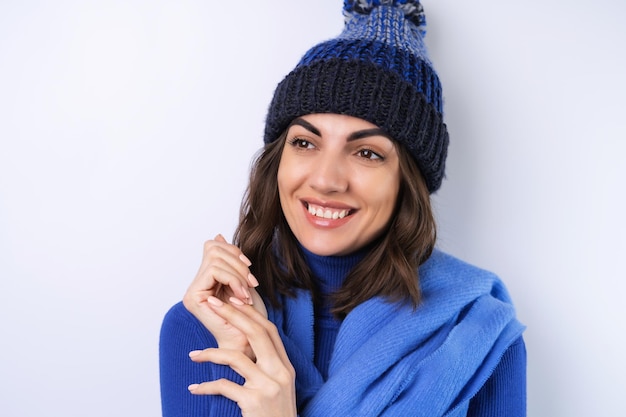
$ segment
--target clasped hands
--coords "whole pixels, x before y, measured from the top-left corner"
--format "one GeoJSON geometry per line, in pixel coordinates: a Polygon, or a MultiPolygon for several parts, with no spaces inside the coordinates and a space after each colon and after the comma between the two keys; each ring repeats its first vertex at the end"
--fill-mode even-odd
{"type": "Polygon", "coordinates": [[[261,298],[255,289],[259,284],[249,269],[251,262],[237,247],[229,243],[219,234],[215,239],[205,242],[202,262],[198,272],[183,299],[183,304],[215,337],[219,347],[189,352],[190,359],[196,362],[210,362],[229,366],[246,380],[243,385],[224,379],[190,384],[189,390],[193,395],[222,395],[238,403],[244,417],[283,416],[296,416],[295,393],[295,371],[289,360],[275,325],[267,319],[267,311],[261,298]]]}

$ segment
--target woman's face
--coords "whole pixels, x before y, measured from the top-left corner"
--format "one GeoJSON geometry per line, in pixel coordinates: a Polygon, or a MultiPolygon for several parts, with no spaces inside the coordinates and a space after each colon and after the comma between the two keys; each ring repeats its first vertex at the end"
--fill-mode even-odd
{"type": "Polygon", "coordinates": [[[296,119],[288,129],[277,175],[280,202],[285,218],[297,240],[308,250],[319,255],[344,255],[359,249],[372,241],[385,229],[393,213],[399,190],[400,180],[399,157],[394,143],[374,124],[355,117],[333,114],[311,114],[296,119]]]}

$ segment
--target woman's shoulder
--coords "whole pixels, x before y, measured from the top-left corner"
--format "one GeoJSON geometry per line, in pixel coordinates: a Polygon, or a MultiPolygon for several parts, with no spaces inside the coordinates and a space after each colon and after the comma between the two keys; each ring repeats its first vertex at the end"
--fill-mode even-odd
{"type": "Polygon", "coordinates": [[[161,327],[161,341],[173,340],[193,342],[199,343],[206,347],[210,345],[216,345],[215,339],[202,323],[185,308],[182,302],[178,302],[171,307],[164,316],[161,327]]]}
{"type": "Polygon", "coordinates": [[[456,281],[470,282],[495,281],[499,280],[496,274],[492,272],[469,263],[439,249],[434,249],[430,257],[419,267],[419,275],[422,283],[435,280],[435,282],[448,281],[456,283],[456,281]]]}
{"type": "Polygon", "coordinates": [[[497,276],[492,272],[469,263],[439,249],[434,249],[431,255],[425,263],[420,268],[420,273],[442,273],[454,275],[465,275],[469,274],[473,276],[481,276],[493,278],[497,276]]]}
{"type": "Polygon", "coordinates": [[[486,293],[508,303],[512,303],[509,293],[502,279],[493,272],[476,266],[438,249],[435,249],[427,261],[420,266],[418,274],[422,291],[425,297],[446,295],[456,297],[466,297],[473,298],[486,293]]]}
{"type": "Polygon", "coordinates": [[[186,309],[181,300],[169,308],[164,317],[164,323],[175,322],[179,324],[184,323],[193,322],[194,316],[186,309]]]}

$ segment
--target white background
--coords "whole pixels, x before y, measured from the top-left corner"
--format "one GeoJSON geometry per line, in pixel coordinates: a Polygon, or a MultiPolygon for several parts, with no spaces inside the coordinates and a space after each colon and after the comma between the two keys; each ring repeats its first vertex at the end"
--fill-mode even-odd
{"type": "MultiPolygon", "coordinates": [[[[340,0],[221,1],[181,0],[18,1],[0,0],[0,415],[4,416],[159,416],[158,335],[162,315],[181,297],[199,265],[203,241],[219,233],[232,236],[252,154],[261,146],[265,112],[275,86],[311,45],[338,34],[342,25],[340,0]]],[[[425,2],[429,27],[427,42],[443,84],[451,142],[446,181],[435,199],[442,249],[502,275],[514,297],[520,318],[527,325],[529,416],[624,416],[626,285],[622,268],[626,205],[624,201],[626,121],[625,4],[618,0],[538,0],[521,2],[429,0],[425,2]]]]}

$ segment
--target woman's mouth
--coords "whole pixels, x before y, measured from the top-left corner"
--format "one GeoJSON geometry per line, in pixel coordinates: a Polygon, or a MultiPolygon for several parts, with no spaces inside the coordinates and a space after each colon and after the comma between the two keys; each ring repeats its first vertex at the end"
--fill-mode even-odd
{"type": "Polygon", "coordinates": [[[306,203],[308,212],[313,216],[320,218],[329,219],[342,219],[348,215],[352,214],[353,210],[349,209],[342,209],[327,207],[322,206],[309,203],[306,203]]]}

